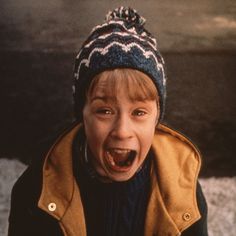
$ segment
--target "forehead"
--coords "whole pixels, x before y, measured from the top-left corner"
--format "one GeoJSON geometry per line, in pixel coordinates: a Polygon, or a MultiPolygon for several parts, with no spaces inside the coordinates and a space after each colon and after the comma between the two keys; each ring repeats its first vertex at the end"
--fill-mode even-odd
{"type": "Polygon", "coordinates": [[[107,71],[103,72],[96,76],[93,80],[88,91],[88,99],[89,99],[95,96],[101,96],[114,99],[121,98],[124,96],[128,98],[133,101],[139,100],[137,101],[148,100],[158,100],[158,93],[156,88],[154,84],[150,78],[146,75],[141,72],[131,69],[115,69],[117,70],[107,71]]]}
{"type": "Polygon", "coordinates": [[[93,92],[90,97],[91,101],[97,101],[95,100],[106,102],[119,103],[117,102],[123,99],[128,99],[129,101],[129,97],[125,92],[125,88],[123,84],[119,85],[119,89],[115,88],[117,86],[114,86],[109,83],[110,81],[106,78],[102,77],[104,78],[100,78],[98,82],[96,84],[94,88],[93,92]]]}

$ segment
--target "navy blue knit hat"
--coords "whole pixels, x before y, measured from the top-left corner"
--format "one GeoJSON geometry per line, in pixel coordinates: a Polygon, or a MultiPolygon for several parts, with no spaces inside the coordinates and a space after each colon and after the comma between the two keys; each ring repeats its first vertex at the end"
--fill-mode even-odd
{"type": "Polygon", "coordinates": [[[86,93],[92,80],[95,75],[103,71],[118,68],[130,68],[138,70],[148,75],[154,83],[158,91],[160,99],[160,120],[163,118],[166,92],[166,78],[164,68],[164,61],[157,47],[156,39],[144,28],[145,19],[137,14],[136,10],[129,8],[121,7],[107,13],[106,22],[93,28],[88,38],[83,45],[76,58],[74,72],[74,85],[73,87],[75,107],[75,113],[77,120],[82,121],[82,112],[86,99],[86,93]]]}

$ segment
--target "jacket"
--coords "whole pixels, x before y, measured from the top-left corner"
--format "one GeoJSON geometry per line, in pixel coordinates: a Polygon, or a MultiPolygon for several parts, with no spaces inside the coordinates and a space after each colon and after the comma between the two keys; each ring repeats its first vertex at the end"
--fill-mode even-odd
{"type": "MultiPolygon", "coordinates": [[[[31,235],[58,236],[62,235],[69,236],[86,236],[86,226],[79,187],[73,175],[72,156],[72,144],[76,134],[81,129],[81,125],[77,124],[61,135],[52,146],[45,157],[41,159],[29,167],[18,180],[14,186],[12,191],[11,208],[9,219],[9,236],[31,235]]],[[[193,144],[186,138],[177,132],[161,124],[157,127],[152,146],[152,149],[155,157],[152,164],[151,171],[151,183],[150,196],[147,208],[144,236],[177,236],[181,235],[202,236],[207,236],[207,206],[198,181],[198,176],[201,164],[200,154],[193,144]]]]}

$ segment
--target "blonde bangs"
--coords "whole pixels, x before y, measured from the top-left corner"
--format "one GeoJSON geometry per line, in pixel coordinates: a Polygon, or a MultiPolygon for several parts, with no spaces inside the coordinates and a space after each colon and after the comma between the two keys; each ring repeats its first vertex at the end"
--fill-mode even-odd
{"type": "Polygon", "coordinates": [[[99,81],[99,86],[102,86],[103,92],[107,97],[117,97],[118,92],[121,88],[128,92],[126,93],[128,97],[131,101],[155,100],[158,102],[159,100],[157,89],[152,81],[147,75],[140,71],[134,69],[126,68],[121,68],[119,69],[109,70],[102,72],[94,77],[91,83],[87,95],[87,99],[91,98],[95,91],[99,81]]]}

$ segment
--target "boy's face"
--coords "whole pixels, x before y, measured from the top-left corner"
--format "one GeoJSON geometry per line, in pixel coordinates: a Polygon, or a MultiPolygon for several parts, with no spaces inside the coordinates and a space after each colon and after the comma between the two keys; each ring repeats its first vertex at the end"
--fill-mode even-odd
{"type": "Polygon", "coordinates": [[[104,88],[107,82],[100,78],[92,95],[88,100],[84,108],[83,113],[85,131],[93,165],[98,174],[109,181],[126,181],[132,177],[142,164],[151,146],[155,130],[156,122],[160,113],[157,108],[157,102],[154,100],[132,101],[129,99],[124,88],[119,89],[115,97],[107,97],[104,92],[104,88]]]}

